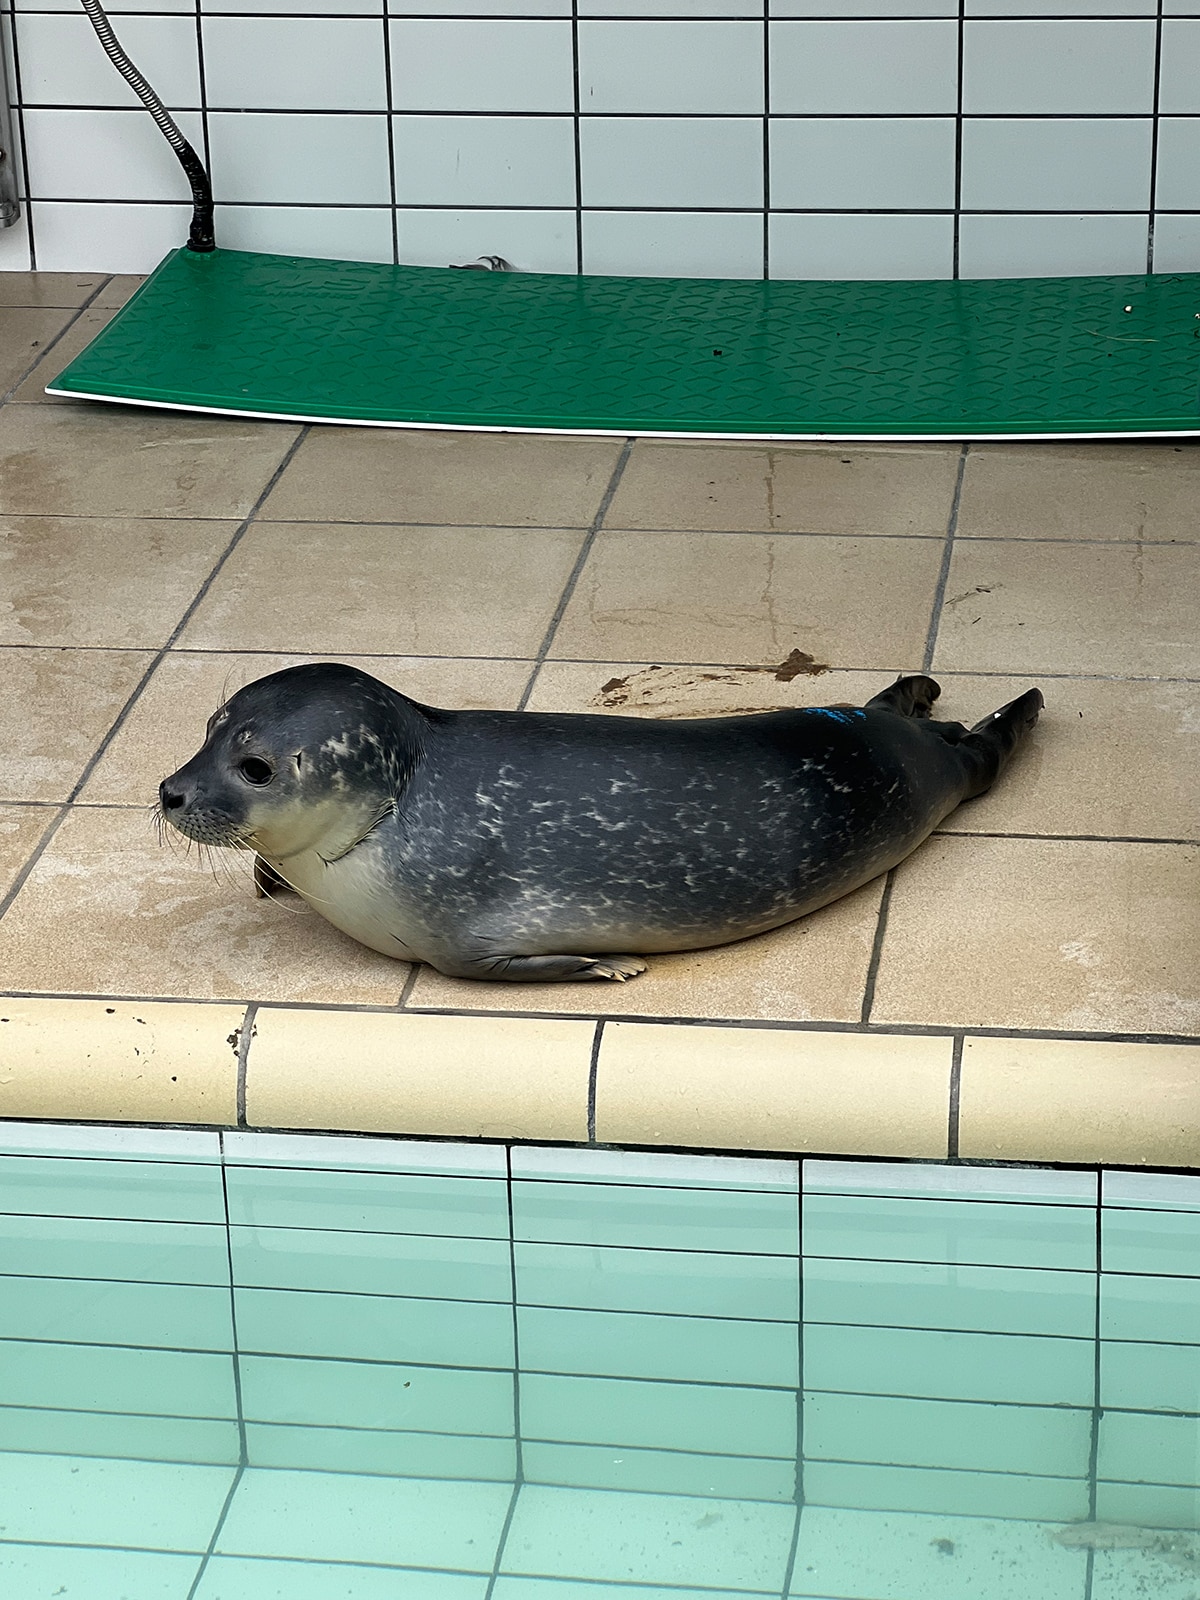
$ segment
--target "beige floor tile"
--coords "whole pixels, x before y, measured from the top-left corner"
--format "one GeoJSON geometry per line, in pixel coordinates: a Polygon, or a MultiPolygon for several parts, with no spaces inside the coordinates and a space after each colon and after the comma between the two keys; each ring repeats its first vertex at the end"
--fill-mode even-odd
{"type": "Polygon", "coordinates": [[[797,1031],[685,1027],[608,1023],[602,1037],[597,1076],[596,1135],[600,1141],[744,1149],[936,1158],[947,1152],[951,1041],[947,1038],[893,1037],[797,1031]]]}
{"type": "Polygon", "coordinates": [[[642,441],[637,444],[606,517],[606,526],[621,529],[788,531],[850,535],[881,534],[945,535],[951,509],[960,451],[958,446],[876,450],[855,446],[829,448],[735,448],[642,441]]]}
{"type": "Polygon", "coordinates": [[[64,309],[6,307],[0,307],[0,394],[14,385],[38,357],[40,350],[60,333],[74,314],[64,309]]]}
{"type": "Polygon", "coordinates": [[[274,519],[323,519],[341,521],[565,527],[588,526],[596,514],[623,446],[620,440],[377,429],[324,428],[312,430],[265,506],[264,516],[274,519]]]}
{"type": "Polygon", "coordinates": [[[1040,672],[1196,677],[1200,650],[1200,545],[1124,545],[963,541],[955,545],[932,669],[1036,674],[1040,672]]]}
{"type": "Polygon", "coordinates": [[[746,666],[715,667],[664,666],[643,662],[594,663],[550,661],[540,668],[528,709],[547,712],[598,713],[668,719],[744,714],[837,703],[861,704],[897,676],[886,671],[802,673],[790,676],[791,666],[783,660],[774,667],[746,666]]]}
{"type": "MultiPolygon", "coordinates": [[[[311,656],[172,652],[160,665],[80,795],[84,802],[152,804],[158,783],[190,758],[203,742],[206,722],[222,701],[253,680],[306,660],[323,659],[311,656]]],[[[479,708],[511,709],[519,700],[530,669],[529,662],[414,658],[341,658],[419,700],[456,709],[479,708]]]]}
{"type": "Polygon", "coordinates": [[[116,314],[113,310],[92,306],[80,314],[75,322],[19,386],[11,398],[17,403],[79,404],[45,395],[45,389],[92,341],[116,314]]]}
{"type": "Polygon", "coordinates": [[[898,662],[911,666],[921,661],[943,548],[934,540],[819,538],[744,534],[603,532],[598,536],[554,640],[552,656],[592,660],[777,663],[796,648],[831,666],[890,669],[898,662]]]}
{"type": "Polygon", "coordinates": [[[0,701],[0,800],[65,800],[97,747],[154,657],[151,652],[0,648],[0,679],[5,685],[0,701]]]}
{"type": "Polygon", "coordinates": [[[60,406],[5,406],[0,413],[0,513],[111,516],[202,516],[241,518],[248,513],[297,434],[298,428],[287,424],[167,415],[80,403],[60,406]]]}
{"type": "Polygon", "coordinates": [[[587,1138],[587,1104],[593,1028],[590,1023],[533,1019],[488,1019],[260,1009],[247,1059],[246,1108],[250,1125],[468,1137],[506,1137],[582,1141],[587,1138]]]}
{"type": "Polygon", "coordinates": [[[580,532],[559,529],[453,528],[255,523],[231,557],[180,639],[182,646],[214,649],[407,654],[531,656],[537,652],[584,538],[580,532]]]}
{"type": "Polygon", "coordinates": [[[1098,1032],[1200,1034],[1200,848],[1191,846],[945,837],[929,841],[897,871],[875,993],[872,1021],[1098,1032]]]}
{"type": "MultiPolygon", "coordinates": [[[[1048,704],[1038,725],[992,792],[962,807],[942,825],[949,832],[998,831],[1119,837],[1183,839],[1197,837],[1200,813],[1200,723],[1196,684],[1064,678],[1040,682],[1048,704]]],[[[1035,678],[944,678],[944,715],[972,723],[1029,687],[1035,678]]]]}
{"type": "Polygon", "coordinates": [[[758,937],[709,950],[648,957],[648,972],[627,983],[505,984],[447,978],[424,966],[408,1002],[415,1007],[500,1011],[763,1020],[858,1021],[883,885],[879,881],[789,926],[758,937]]]}
{"type": "Polygon", "coordinates": [[[1200,1054],[1194,1046],[1092,1041],[983,1038],[968,1038],[964,1045],[960,1091],[960,1154],[967,1158],[1036,1161],[1200,1166],[1200,1054]]]}
{"type": "Polygon", "coordinates": [[[145,280],[145,275],[117,274],[112,276],[98,294],[93,304],[100,307],[118,308],[124,305],[135,291],[145,280]]]}
{"type": "Polygon", "coordinates": [[[63,823],[0,923],[0,969],[9,988],[42,992],[394,1004],[410,969],[347,939],[291,895],[277,902],[255,899],[249,876],[250,857],[209,870],[196,856],[158,842],[147,810],[81,808],[63,823]]]}
{"type": "Polygon", "coordinates": [[[77,308],[82,305],[104,281],[104,275],[93,273],[62,273],[41,271],[37,272],[0,272],[0,306],[77,308]]]}
{"type": "Polygon", "coordinates": [[[0,899],[7,892],[56,813],[56,809],[51,807],[10,805],[0,804],[0,899]]]}
{"type": "Polygon", "coordinates": [[[243,1007],[37,998],[1,1002],[5,1018],[3,1072],[0,1076],[0,1117],[66,1119],[70,1121],[155,1122],[233,1125],[237,1119],[238,1034],[244,1015],[243,1007]]]}
{"type": "Polygon", "coordinates": [[[237,524],[228,520],[112,519],[0,516],[0,644],[161,648],[229,542],[237,524]]]}
{"type": "Polygon", "coordinates": [[[1099,441],[1080,445],[997,444],[974,447],[967,458],[957,530],[960,536],[1105,540],[1197,540],[1200,536],[1197,502],[1200,497],[1200,452],[1191,444],[1118,444],[1099,441]]]}

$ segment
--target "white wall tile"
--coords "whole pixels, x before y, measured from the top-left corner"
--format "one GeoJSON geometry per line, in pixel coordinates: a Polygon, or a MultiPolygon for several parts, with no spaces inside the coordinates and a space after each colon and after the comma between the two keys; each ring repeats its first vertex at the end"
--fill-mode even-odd
{"type": "Polygon", "coordinates": [[[1157,9],[1156,0],[965,0],[966,17],[1009,16],[1041,16],[1052,17],[1075,16],[1088,17],[1144,15],[1154,17],[1157,9]]]}
{"type": "Polygon", "coordinates": [[[580,109],[585,113],[697,113],[702,115],[761,113],[764,101],[763,28],[759,23],[694,21],[642,22],[583,21],[579,25],[580,109]]]}
{"type": "MultiPolygon", "coordinates": [[[[194,27],[195,0],[121,0],[119,10],[113,20],[113,27],[124,44],[125,13],[180,13],[192,18],[194,27]]],[[[23,12],[63,12],[79,16],[78,0],[14,0],[2,0],[0,10],[23,12]]]]}
{"type": "MultiPolygon", "coordinates": [[[[132,110],[33,110],[25,111],[30,188],[35,199],[188,200],[190,185],[173,151],[148,114],[132,110]]],[[[195,147],[201,144],[202,130],[199,113],[178,113],[176,119],[183,133],[195,147]]]]}
{"type": "Polygon", "coordinates": [[[391,210],[351,207],[304,207],[217,205],[215,212],[215,225],[220,245],[230,249],[350,261],[391,262],[393,258],[391,210]]]}
{"type": "Polygon", "coordinates": [[[309,14],[317,16],[355,16],[380,19],[384,13],[383,0],[198,0],[202,13],[214,15],[227,14],[309,14]]]}
{"type": "Polygon", "coordinates": [[[770,12],[773,19],[796,18],[837,19],[870,18],[912,18],[923,19],[959,16],[957,0],[771,0],[770,12]]]}
{"type": "Polygon", "coordinates": [[[386,115],[361,116],[212,113],[209,122],[213,191],[228,203],[329,203],[389,205],[391,196],[386,115]]]}
{"type": "Polygon", "coordinates": [[[771,122],[770,197],[773,208],[953,209],[955,197],[955,119],[926,119],[775,119],[771,122]]]}
{"type": "Polygon", "coordinates": [[[409,264],[443,266],[466,263],[486,254],[499,254],[521,271],[575,273],[577,263],[575,211],[432,210],[406,209],[399,212],[399,260],[409,264]]]}
{"type": "Polygon", "coordinates": [[[1200,19],[1164,21],[1162,33],[1162,56],[1160,86],[1160,111],[1164,113],[1200,113],[1200,19]]]}
{"type": "Polygon", "coordinates": [[[21,219],[15,224],[5,229],[0,229],[0,271],[25,271],[30,269],[31,263],[28,228],[28,206],[23,202],[21,219]]]}
{"type": "Polygon", "coordinates": [[[962,205],[968,209],[1131,211],[1148,207],[1152,124],[1147,120],[969,120],[963,124],[962,205]]]}
{"type": "Polygon", "coordinates": [[[380,23],[359,19],[205,17],[203,24],[207,99],[210,107],[235,109],[382,110],[387,104],[380,23]]]}
{"type": "Polygon", "coordinates": [[[1156,218],[1154,242],[1154,272],[1194,272],[1200,270],[1200,215],[1161,215],[1156,218]]]}
{"type": "Polygon", "coordinates": [[[1047,262],[1053,262],[1055,275],[1079,275],[1145,272],[1148,222],[1145,216],[1081,215],[1067,216],[963,216],[960,226],[960,272],[964,278],[1038,276],[1047,273],[1047,262]]]}
{"type": "Polygon", "coordinates": [[[452,17],[459,16],[512,18],[514,10],[524,17],[556,17],[569,19],[572,15],[571,0],[519,0],[519,5],[514,6],[513,0],[388,0],[387,11],[389,15],[427,17],[431,15],[452,17]]]}
{"type": "Polygon", "coordinates": [[[631,212],[599,212],[583,214],[584,271],[593,274],[684,277],[748,278],[762,277],[763,227],[761,216],[741,213],[631,212]]]}
{"type": "Polygon", "coordinates": [[[806,279],[905,279],[949,277],[953,265],[953,219],[949,216],[773,215],[770,226],[770,268],[772,277],[806,279]]]}
{"type": "MultiPolygon", "coordinates": [[[[1200,211],[1200,118],[1177,119],[1165,118],[1160,120],[1156,181],[1156,205],[1175,210],[1187,209],[1200,211]]],[[[1200,270],[1199,262],[1190,270],[1200,270]]]]}
{"type": "Polygon", "coordinates": [[[715,0],[579,0],[578,14],[582,17],[650,17],[691,19],[696,18],[733,18],[745,20],[759,20],[764,14],[764,0],[715,0]]]}
{"type": "Polygon", "coordinates": [[[116,273],[146,273],[186,241],[191,215],[191,206],[45,201],[36,206],[34,235],[38,269],[50,271],[96,271],[116,273]]]}
{"type": "Polygon", "coordinates": [[[770,26],[770,108],[773,113],[904,114],[954,114],[957,104],[957,25],[949,20],[919,21],[776,22],[770,26]]]}
{"type": "Polygon", "coordinates": [[[1151,21],[1080,20],[1076,21],[969,21],[964,28],[963,103],[965,114],[1074,113],[1151,114],[1154,98],[1155,24],[1151,21]]]}
{"type": "MultiPolygon", "coordinates": [[[[25,104],[112,106],[140,107],[140,101],[106,57],[86,16],[19,15],[16,20],[22,85],[25,104]]],[[[184,17],[119,17],[115,24],[121,44],[167,106],[198,106],[201,100],[194,20],[184,17]]]]}
{"type": "Polygon", "coordinates": [[[570,24],[560,20],[412,20],[397,20],[390,24],[394,107],[395,111],[572,112],[574,105],[574,73],[570,24]]]}
{"type": "Polygon", "coordinates": [[[393,119],[397,198],[402,204],[475,206],[572,206],[575,201],[575,149],[573,120],[554,117],[449,117],[399,116],[393,119]]]}
{"type": "Polygon", "coordinates": [[[722,209],[761,206],[764,168],[760,119],[682,118],[583,119],[580,130],[583,204],[587,207],[712,207],[722,209]]]}

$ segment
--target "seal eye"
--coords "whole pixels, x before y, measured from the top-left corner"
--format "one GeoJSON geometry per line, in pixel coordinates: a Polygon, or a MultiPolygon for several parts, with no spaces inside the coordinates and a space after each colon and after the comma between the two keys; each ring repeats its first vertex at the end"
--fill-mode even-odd
{"type": "Polygon", "coordinates": [[[268,784],[274,777],[274,770],[269,763],[259,757],[247,756],[239,764],[239,770],[246,781],[256,786],[262,786],[268,784]]]}

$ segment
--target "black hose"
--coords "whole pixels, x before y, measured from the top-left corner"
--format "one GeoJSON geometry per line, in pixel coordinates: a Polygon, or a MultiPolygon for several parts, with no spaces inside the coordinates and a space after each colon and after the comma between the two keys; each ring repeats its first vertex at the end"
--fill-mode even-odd
{"type": "Polygon", "coordinates": [[[151,87],[141,75],[120,45],[99,0],[80,0],[108,57],[145,106],[172,147],[189,181],[193,202],[193,214],[187,245],[194,252],[212,252],[215,248],[212,189],[208,173],[199,157],[151,87]]]}

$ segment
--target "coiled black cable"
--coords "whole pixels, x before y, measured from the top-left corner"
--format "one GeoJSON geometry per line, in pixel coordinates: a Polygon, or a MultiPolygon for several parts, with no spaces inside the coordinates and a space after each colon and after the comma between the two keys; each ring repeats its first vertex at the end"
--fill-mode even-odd
{"type": "Polygon", "coordinates": [[[215,248],[212,189],[208,173],[199,157],[151,87],[138,71],[119,43],[99,0],[80,0],[106,54],[145,106],[172,147],[189,181],[193,202],[193,213],[187,245],[194,252],[212,252],[215,248]]]}

